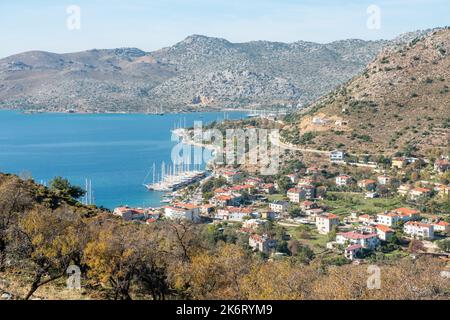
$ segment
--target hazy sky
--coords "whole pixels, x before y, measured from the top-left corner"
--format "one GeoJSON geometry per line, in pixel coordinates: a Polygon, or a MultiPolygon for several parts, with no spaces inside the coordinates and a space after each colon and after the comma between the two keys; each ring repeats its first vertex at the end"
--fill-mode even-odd
{"type": "Polygon", "coordinates": [[[253,40],[265,40],[289,42],[300,40],[324,42],[348,38],[375,39],[383,38],[388,39],[404,32],[440,26],[450,25],[450,0],[351,0],[345,1],[329,0],[122,0],[0,0],[0,57],[30,50],[43,50],[55,52],[69,52],[97,48],[136,47],[148,51],[171,45],[192,34],[200,34],[225,38],[233,42],[241,42],[253,40]],[[69,5],[77,5],[81,10],[80,30],[69,30],[66,23],[69,15],[66,11],[69,5]],[[367,10],[370,5],[377,5],[381,11],[380,29],[367,28],[368,15],[367,10]]]}

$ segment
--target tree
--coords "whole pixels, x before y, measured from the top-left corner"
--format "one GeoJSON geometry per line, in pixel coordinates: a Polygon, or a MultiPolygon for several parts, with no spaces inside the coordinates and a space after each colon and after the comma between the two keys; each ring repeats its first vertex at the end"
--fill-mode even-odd
{"type": "Polygon", "coordinates": [[[77,186],[73,186],[68,180],[61,177],[56,177],[51,181],[49,185],[49,189],[54,192],[58,195],[64,197],[76,199],[78,199],[83,196],[85,192],[81,187],[77,186]]]}
{"type": "Polygon", "coordinates": [[[293,218],[297,217],[301,215],[301,210],[297,207],[291,207],[288,212],[289,216],[292,218],[293,218]]]}
{"type": "Polygon", "coordinates": [[[448,239],[443,239],[445,240],[438,241],[437,244],[438,246],[441,250],[446,252],[450,252],[450,240],[448,239]]]}
{"type": "Polygon", "coordinates": [[[7,252],[11,239],[11,230],[17,223],[19,217],[26,210],[31,208],[32,202],[32,196],[28,187],[19,179],[15,177],[7,178],[3,181],[0,180],[0,271],[4,271],[7,252]]]}
{"type": "Polygon", "coordinates": [[[424,247],[423,243],[421,241],[414,239],[412,239],[409,244],[409,246],[408,248],[411,253],[416,253],[422,251],[423,251],[424,247]]]}
{"type": "Polygon", "coordinates": [[[114,300],[131,300],[130,290],[133,283],[140,284],[142,288],[146,288],[150,290],[154,299],[162,299],[168,290],[166,285],[165,276],[165,269],[158,264],[158,259],[159,249],[157,245],[160,239],[151,236],[151,234],[141,229],[139,225],[129,224],[120,225],[110,222],[103,225],[101,229],[95,234],[87,245],[84,251],[84,260],[89,269],[88,274],[91,279],[98,281],[104,285],[112,286],[113,296],[114,300]]]}
{"type": "Polygon", "coordinates": [[[30,298],[38,288],[64,276],[68,267],[74,263],[79,263],[81,257],[86,228],[79,215],[65,208],[61,208],[54,211],[44,208],[36,207],[28,212],[21,218],[15,231],[15,243],[14,254],[16,258],[25,258],[32,262],[33,280],[29,290],[25,297],[26,300],[30,298]]]}
{"type": "Polygon", "coordinates": [[[328,241],[334,241],[336,238],[337,234],[337,230],[336,226],[333,226],[331,230],[328,234],[327,237],[328,241]]]}
{"type": "Polygon", "coordinates": [[[282,176],[278,178],[277,182],[280,193],[286,193],[292,186],[292,182],[289,178],[285,176],[282,176]]]}
{"type": "Polygon", "coordinates": [[[173,270],[173,284],[176,289],[181,292],[184,298],[193,299],[244,299],[239,280],[242,275],[248,272],[251,260],[245,251],[237,245],[223,243],[211,252],[201,251],[193,255],[188,263],[179,264],[177,270],[173,270]]]}

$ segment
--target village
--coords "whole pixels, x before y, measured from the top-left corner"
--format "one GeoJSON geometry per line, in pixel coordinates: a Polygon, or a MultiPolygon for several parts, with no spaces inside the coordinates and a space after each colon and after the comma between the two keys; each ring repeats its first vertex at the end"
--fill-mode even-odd
{"type": "Polygon", "coordinates": [[[310,259],[315,256],[325,257],[331,264],[362,263],[367,260],[394,259],[413,254],[433,255],[449,259],[450,227],[450,159],[442,156],[432,163],[428,160],[403,156],[359,166],[351,162],[344,151],[337,150],[329,154],[328,164],[321,167],[304,167],[294,160],[277,176],[257,176],[232,167],[224,167],[216,169],[202,181],[171,193],[171,202],[161,208],[131,208],[126,206],[117,208],[112,212],[126,221],[150,224],[156,223],[160,220],[176,220],[208,225],[215,234],[226,235],[225,239],[239,243],[264,259],[281,259],[285,256],[297,254],[303,259],[310,259]],[[429,180],[419,180],[423,176],[428,176],[429,180]]]}

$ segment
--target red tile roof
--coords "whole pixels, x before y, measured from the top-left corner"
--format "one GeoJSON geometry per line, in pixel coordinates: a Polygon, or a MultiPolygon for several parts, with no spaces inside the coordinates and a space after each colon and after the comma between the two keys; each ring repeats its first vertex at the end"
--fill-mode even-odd
{"type": "Polygon", "coordinates": [[[390,228],[386,226],[382,225],[377,225],[376,228],[381,231],[385,233],[390,233],[395,231],[390,228]]]}
{"type": "Polygon", "coordinates": [[[377,234],[363,234],[352,231],[344,233],[339,233],[337,234],[345,237],[345,238],[357,240],[355,239],[367,239],[375,237],[377,237],[377,234]]]}
{"type": "Polygon", "coordinates": [[[345,250],[348,251],[353,251],[359,249],[363,248],[362,247],[361,245],[357,244],[353,245],[351,245],[346,248],[345,250]]]}

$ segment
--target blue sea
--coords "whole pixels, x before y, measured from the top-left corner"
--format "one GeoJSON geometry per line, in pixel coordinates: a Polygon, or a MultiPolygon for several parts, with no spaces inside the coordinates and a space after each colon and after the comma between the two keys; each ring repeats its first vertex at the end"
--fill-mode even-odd
{"type": "Polygon", "coordinates": [[[86,179],[92,180],[93,199],[96,205],[112,209],[120,205],[144,207],[160,206],[161,193],[147,191],[143,185],[144,180],[150,172],[147,182],[151,182],[153,162],[159,168],[163,161],[167,164],[171,163],[171,151],[176,142],[172,141],[171,130],[177,127],[192,126],[195,121],[201,121],[205,124],[215,121],[222,121],[225,117],[229,119],[240,119],[246,116],[243,112],[171,114],[161,115],[131,114],[53,114],[49,113],[33,114],[25,114],[15,111],[0,111],[0,172],[31,175],[36,182],[46,184],[56,176],[61,176],[84,188],[86,179]]]}

